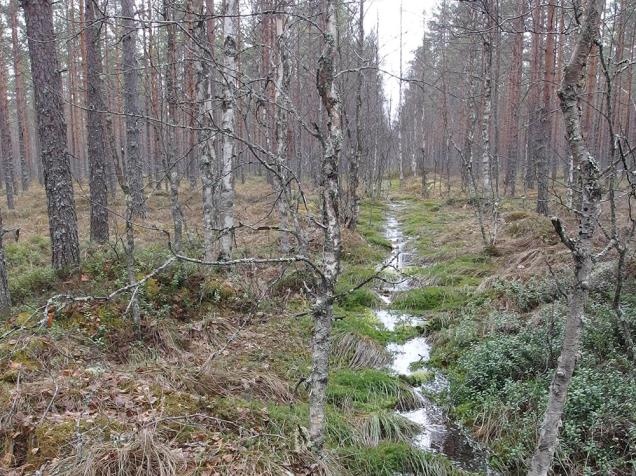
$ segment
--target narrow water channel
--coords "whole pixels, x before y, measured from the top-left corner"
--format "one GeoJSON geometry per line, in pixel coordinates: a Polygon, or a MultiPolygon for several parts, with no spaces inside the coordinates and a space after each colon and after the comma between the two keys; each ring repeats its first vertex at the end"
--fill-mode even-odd
{"type": "MultiPolygon", "coordinates": [[[[431,400],[427,395],[446,392],[448,388],[448,382],[440,372],[427,366],[430,356],[431,346],[426,336],[419,336],[410,339],[402,344],[391,343],[387,348],[394,356],[392,370],[399,375],[410,375],[414,372],[411,368],[411,363],[418,363],[419,371],[426,370],[435,374],[434,378],[415,390],[422,398],[421,408],[406,412],[401,412],[402,415],[421,426],[422,430],[413,440],[413,444],[424,451],[438,452],[444,455],[461,468],[486,474],[492,474],[488,467],[486,455],[468,435],[448,419],[444,411],[431,400]]],[[[400,203],[391,203],[388,212],[385,235],[392,245],[392,252],[389,260],[397,272],[401,272],[407,267],[416,264],[409,242],[402,230],[398,217],[400,209],[400,203]]],[[[420,316],[413,316],[401,311],[378,309],[374,312],[386,328],[392,330],[399,325],[422,325],[427,318],[420,316]]],[[[416,286],[412,280],[401,278],[394,284],[384,286],[380,291],[380,296],[388,309],[397,292],[408,290],[416,286]]]]}

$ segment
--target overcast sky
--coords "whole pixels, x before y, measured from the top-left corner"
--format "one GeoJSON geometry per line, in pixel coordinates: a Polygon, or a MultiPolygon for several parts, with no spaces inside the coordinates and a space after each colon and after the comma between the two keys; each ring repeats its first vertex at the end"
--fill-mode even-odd
{"type": "MultiPolygon", "coordinates": [[[[381,67],[397,76],[400,70],[399,52],[400,48],[400,2],[403,6],[403,73],[406,74],[408,65],[412,58],[414,50],[421,44],[424,30],[424,12],[428,21],[439,0],[365,0],[365,31],[369,32],[376,29],[376,25],[379,21],[380,55],[381,67]]],[[[399,81],[394,78],[390,78],[385,75],[384,82],[386,92],[392,103],[392,112],[395,113],[399,94],[399,81]]]]}

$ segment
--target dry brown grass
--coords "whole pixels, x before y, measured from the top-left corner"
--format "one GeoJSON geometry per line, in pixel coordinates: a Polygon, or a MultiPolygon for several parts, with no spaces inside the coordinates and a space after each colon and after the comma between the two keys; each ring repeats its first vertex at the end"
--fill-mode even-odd
{"type": "Polygon", "coordinates": [[[139,476],[145,475],[168,476],[175,476],[180,475],[185,467],[182,456],[178,454],[175,450],[158,439],[158,434],[154,431],[143,429],[130,435],[121,436],[119,443],[114,441],[88,445],[79,447],[73,454],[55,462],[47,470],[51,476],[139,476]]]}
{"type": "MultiPolygon", "coordinates": [[[[277,223],[277,212],[274,204],[276,197],[272,192],[272,188],[263,178],[253,177],[242,184],[236,183],[235,213],[237,221],[250,224],[271,225],[277,223]]],[[[49,237],[45,191],[41,186],[34,184],[26,195],[20,195],[16,201],[16,209],[12,211],[7,210],[4,196],[0,198],[5,228],[20,228],[22,237],[38,236],[49,237]]],[[[166,236],[162,231],[172,232],[172,222],[169,195],[165,190],[161,189],[150,194],[147,201],[149,213],[146,219],[137,221],[136,238],[140,246],[166,241],[166,236]]],[[[180,200],[186,222],[185,235],[193,239],[201,236],[201,225],[202,207],[200,190],[191,188],[184,182],[180,190],[180,200]]],[[[238,249],[267,249],[278,244],[278,232],[255,232],[246,229],[237,231],[236,241],[238,249]]],[[[84,242],[88,240],[89,234],[90,208],[87,184],[75,184],[76,208],[80,238],[84,242]]],[[[112,237],[122,237],[124,233],[124,220],[125,205],[122,193],[118,189],[115,199],[109,196],[109,202],[112,237]]]]}

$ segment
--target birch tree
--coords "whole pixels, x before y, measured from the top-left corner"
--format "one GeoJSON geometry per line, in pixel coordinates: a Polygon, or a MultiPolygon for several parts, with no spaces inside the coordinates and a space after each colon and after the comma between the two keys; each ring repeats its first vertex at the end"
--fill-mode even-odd
{"type": "Polygon", "coordinates": [[[560,103],[566,126],[567,138],[571,153],[580,167],[582,190],[581,206],[577,213],[578,221],[578,236],[574,238],[568,236],[560,220],[554,216],[552,220],[555,230],[572,255],[575,274],[575,283],[569,299],[569,309],[565,324],[565,333],[561,351],[550,388],[547,408],[544,414],[539,437],[531,462],[528,476],[543,476],[548,474],[558,442],[558,435],[569,386],[579,351],[585,306],[588,297],[593,263],[593,239],[600,210],[601,191],[599,166],[583,138],[580,113],[581,103],[581,93],[580,86],[592,47],[599,36],[600,14],[602,7],[602,0],[588,0],[583,21],[570,59],[566,66],[559,93],[560,103]]]}
{"type": "Polygon", "coordinates": [[[341,245],[339,206],[338,167],[343,138],[342,133],[341,106],[334,80],[335,70],[336,38],[336,0],[327,0],[323,38],[324,44],[317,71],[317,87],[327,118],[327,131],[322,140],[323,151],[321,177],[321,194],[324,237],[323,254],[323,272],[313,307],[314,329],[312,347],[312,373],[310,381],[310,441],[313,448],[319,452],[324,445],[326,433],[326,416],[325,411],[328,376],[328,365],[333,314],[334,290],[340,271],[341,245]]]}
{"type": "Polygon", "coordinates": [[[196,87],[198,114],[198,158],[201,181],[201,188],[203,207],[203,221],[204,255],[206,260],[213,260],[214,232],[214,215],[215,211],[214,200],[215,179],[214,174],[214,165],[217,160],[216,153],[210,129],[213,122],[212,95],[212,81],[210,67],[214,59],[212,55],[212,45],[209,40],[209,30],[211,24],[205,20],[206,14],[210,16],[214,13],[201,3],[198,7],[198,19],[195,28],[195,36],[198,47],[198,60],[196,64],[196,87]]]}
{"type": "Polygon", "coordinates": [[[219,202],[221,227],[220,248],[219,260],[229,260],[232,255],[234,236],[234,172],[235,140],[234,136],[235,130],[236,83],[237,67],[237,37],[236,22],[239,12],[238,0],[226,0],[223,7],[223,56],[222,81],[223,85],[222,106],[222,118],[221,127],[223,135],[223,143],[220,172],[220,187],[219,202]]]}
{"type": "Polygon", "coordinates": [[[165,172],[167,176],[169,185],[171,210],[174,229],[174,246],[176,250],[180,251],[184,222],[184,218],[179,199],[179,189],[180,179],[177,158],[177,140],[176,127],[178,120],[177,109],[178,99],[177,95],[176,50],[176,23],[174,19],[174,12],[169,0],[163,0],[163,13],[164,19],[167,23],[167,38],[166,42],[167,60],[165,79],[165,90],[167,106],[167,122],[166,133],[163,137],[165,154],[165,172]]]}

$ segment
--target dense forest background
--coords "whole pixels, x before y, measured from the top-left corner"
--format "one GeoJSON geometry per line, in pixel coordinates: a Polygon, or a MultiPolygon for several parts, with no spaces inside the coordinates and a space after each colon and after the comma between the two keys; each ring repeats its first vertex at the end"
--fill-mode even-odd
{"type": "Polygon", "coordinates": [[[636,4],[631,0],[440,0],[423,19],[420,46],[412,53],[399,48],[399,73],[386,70],[383,35],[403,37],[402,10],[419,10],[418,1],[396,1],[400,24],[366,18],[372,0],[19,0],[0,1],[0,277],[0,402],[1,472],[8,474],[136,475],[217,474],[350,474],[355,475],[446,474],[633,474],[636,469],[635,282],[633,201],[636,196],[636,78],[636,4]],[[389,80],[400,86],[396,97],[389,89],[389,80]]]}

